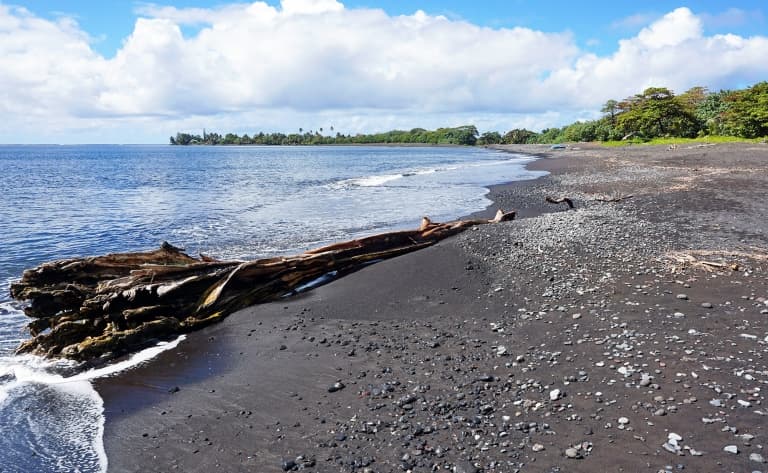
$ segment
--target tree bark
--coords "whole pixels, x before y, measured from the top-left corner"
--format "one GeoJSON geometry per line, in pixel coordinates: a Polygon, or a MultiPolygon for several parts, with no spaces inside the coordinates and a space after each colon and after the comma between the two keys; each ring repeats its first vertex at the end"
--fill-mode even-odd
{"type": "Polygon", "coordinates": [[[514,220],[515,212],[504,213],[500,209],[494,219],[434,223],[425,217],[417,230],[384,233],[314,249],[294,256],[261,259],[253,261],[220,261],[202,255],[198,260],[166,242],[156,251],[117,254],[49,262],[24,272],[22,279],[11,286],[11,297],[29,302],[24,312],[33,319],[28,326],[32,338],[21,343],[16,353],[31,353],[51,358],[67,358],[82,361],[103,362],[162,340],[166,340],[213,323],[242,308],[280,298],[333,271],[346,274],[370,262],[393,257],[426,247],[475,225],[514,220]]]}

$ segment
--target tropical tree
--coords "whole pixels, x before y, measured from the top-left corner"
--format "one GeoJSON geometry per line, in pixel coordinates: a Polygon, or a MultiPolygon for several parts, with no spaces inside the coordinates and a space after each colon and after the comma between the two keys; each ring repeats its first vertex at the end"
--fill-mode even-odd
{"type": "Polygon", "coordinates": [[[619,102],[613,99],[609,99],[603,106],[600,111],[606,114],[605,117],[610,121],[611,126],[615,126],[616,122],[616,116],[621,111],[619,107],[619,102]]]}
{"type": "Polygon", "coordinates": [[[503,137],[503,143],[508,144],[525,144],[533,142],[537,135],[535,132],[525,129],[514,129],[507,132],[503,137]]]}
{"type": "Polygon", "coordinates": [[[635,133],[647,138],[666,136],[677,136],[690,137],[695,136],[697,131],[696,121],[693,116],[674,95],[669,89],[661,87],[651,87],[624,102],[626,110],[617,117],[617,125],[624,134],[635,133]]]}
{"type": "Polygon", "coordinates": [[[481,135],[477,142],[478,144],[487,145],[494,144],[498,144],[502,143],[502,137],[499,132],[493,131],[491,132],[486,132],[481,135]]]}
{"type": "Polygon", "coordinates": [[[768,136],[768,82],[763,81],[749,88],[731,93],[725,99],[727,104],[723,114],[723,125],[726,131],[741,137],[752,138],[768,136]]]}

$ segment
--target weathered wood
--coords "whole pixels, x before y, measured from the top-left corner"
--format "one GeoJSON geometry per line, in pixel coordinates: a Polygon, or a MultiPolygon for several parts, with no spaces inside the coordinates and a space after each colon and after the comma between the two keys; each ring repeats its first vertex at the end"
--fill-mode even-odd
{"type": "Polygon", "coordinates": [[[569,198],[565,197],[559,198],[555,198],[548,196],[544,199],[549,203],[558,204],[562,203],[566,203],[568,205],[569,209],[573,209],[574,205],[573,201],[569,198]]]}
{"type": "Polygon", "coordinates": [[[261,259],[253,261],[220,261],[201,254],[199,259],[189,256],[180,249],[164,242],[159,250],[54,261],[24,272],[21,280],[10,285],[12,298],[29,301],[24,313],[33,318],[28,327],[32,337],[18,346],[17,353],[31,353],[52,358],[61,357],[85,361],[104,361],[141,348],[158,340],[167,339],[209,325],[244,307],[277,299],[333,271],[343,274],[353,271],[366,263],[393,257],[426,247],[475,225],[503,222],[514,219],[516,213],[499,211],[493,219],[434,223],[425,217],[417,230],[385,233],[322,247],[293,256],[261,259]]]}

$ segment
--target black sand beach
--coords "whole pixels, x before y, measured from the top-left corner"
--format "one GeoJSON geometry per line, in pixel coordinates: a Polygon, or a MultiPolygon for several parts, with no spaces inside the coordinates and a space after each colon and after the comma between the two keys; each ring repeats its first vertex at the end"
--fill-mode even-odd
{"type": "Polygon", "coordinates": [[[537,145],[509,149],[543,156],[529,167],[553,173],[539,180],[492,187],[488,215],[498,207],[518,210],[521,220],[475,228],[430,248],[370,266],[303,295],[237,312],[221,323],[192,334],[175,350],[164,353],[148,364],[97,383],[106,410],[105,444],[111,471],[266,472],[296,470],[318,472],[369,472],[734,471],[766,471],[768,352],[768,144],[723,144],[708,146],[606,148],[584,145],[557,152],[537,145]],[[572,198],[577,208],[545,203],[545,196],[572,198]]]}

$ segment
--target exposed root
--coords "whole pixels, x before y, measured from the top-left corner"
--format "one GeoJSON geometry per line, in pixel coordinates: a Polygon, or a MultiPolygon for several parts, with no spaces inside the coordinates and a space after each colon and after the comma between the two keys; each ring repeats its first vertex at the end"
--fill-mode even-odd
{"type": "Polygon", "coordinates": [[[671,265],[670,270],[674,273],[682,272],[688,269],[698,269],[710,272],[729,272],[742,270],[748,261],[757,262],[768,262],[768,250],[755,247],[751,247],[747,251],[741,250],[690,250],[670,252],[664,256],[664,260],[671,265]]]}

